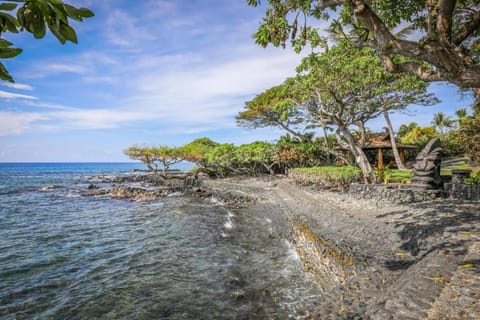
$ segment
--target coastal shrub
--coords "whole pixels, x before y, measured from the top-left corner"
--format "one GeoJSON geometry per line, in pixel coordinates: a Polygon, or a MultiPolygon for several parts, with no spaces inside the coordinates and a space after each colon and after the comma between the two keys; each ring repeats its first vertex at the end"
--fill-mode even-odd
{"type": "Polygon", "coordinates": [[[363,179],[361,170],[357,167],[347,166],[340,167],[332,166],[323,166],[321,167],[299,168],[295,168],[290,171],[289,176],[294,179],[295,182],[303,186],[310,186],[319,189],[331,189],[343,191],[347,189],[352,182],[361,182],[363,179]]]}
{"type": "Polygon", "coordinates": [[[469,178],[468,178],[463,181],[467,184],[472,185],[480,185],[480,171],[478,172],[472,172],[469,178]]]}
{"type": "Polygon", "coordinates": [[[412,174],[412,170],[404,170],[392,169],[388,169],[388,182],[385,183],[407,183],[411,182],[412,174]]]}
{"type": "Polygon", "coordinates": [[[379,168],[375,169],[375,174],[378,180],[379,181],[385,183],[383,184],[388,184],[390,181],[391,174],[391,170],[390,169],[386,167],[381,167],[383,168],[379,168]]]}
{"type": "Polygon", "coordinates": [[[378,181],[379,181],[385,184],[392,183],[409,183],[411,182],[412,174],[412,170],[407,170],[391,169],[387,167],[384,167],[380,169],[375,169],[375,174],[377,177],[378,181]]]}

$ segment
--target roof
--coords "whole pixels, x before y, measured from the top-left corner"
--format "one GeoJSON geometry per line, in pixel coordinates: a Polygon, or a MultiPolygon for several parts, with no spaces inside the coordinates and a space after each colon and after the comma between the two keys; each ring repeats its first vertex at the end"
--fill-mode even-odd
{"type": "MultiPolygon", "coordinates": [[[[391,142],[390,140],[390,136],[388,132],[383,132],[385,133],[377,133],[367,134],[367,137],[365,143],[362,147],[362,149],[377,149],[384,148],[388,149],[392,148],[391,142]]],[[[397,147],[406,149],[411,148],[416,148],[415,146],[411,145],[402,144],[398,142],[397,143],[397,147]]]]}

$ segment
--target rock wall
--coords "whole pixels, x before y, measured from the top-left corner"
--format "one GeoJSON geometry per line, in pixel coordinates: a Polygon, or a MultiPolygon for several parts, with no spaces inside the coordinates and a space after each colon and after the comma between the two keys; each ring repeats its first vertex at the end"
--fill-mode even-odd
{"type": "Polygon", "coordinates": [[[480,201],[480,185],[471,185],[465,184],[464,180],[470,176],[471,170],[452,170],[452,177],[443,177],[443,189],[427,189],[419,187],[415,184],[408,184],[368,185],[357,183],[351,183],[349,190],[349,194],[356,199],[374,200],[380,206],[391,204],[405,204],[429,201],[439,198],[446,198],[456,200],[480,201]]]}
{"type": "Polygon", "coordinates": [[[480,201],[480,185],[455,184],[451,183],[447,183],[444,187],[445,190],[451,199],[462,200],[480,201]]]}
{"type": "Polygon", "coordinates": [[[395,204],[406,204],[419,202],[430,201],[440,197],[445,197],[446,195],[443,190],[436,190],[417,188],[415,186],[400,184],[378,185],[370,185],[355,183],[350,185],[349,194],[355,198],[375,201],[379,206],[395,204]]]}

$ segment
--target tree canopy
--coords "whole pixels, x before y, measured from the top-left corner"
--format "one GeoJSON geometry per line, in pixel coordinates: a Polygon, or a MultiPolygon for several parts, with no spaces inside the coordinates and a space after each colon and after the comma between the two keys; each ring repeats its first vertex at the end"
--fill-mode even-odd
{"type": "Polygon", "coordinates": [[[366,181],[374,181],[375,177],[372,169],[361,147],[365,139],[366,128],[365,124],[370,120],[384,114],[385,111],[403,109],[412,103],[421,104],[430,104],[437,101],[432,96],[426,93],[426,83],[420,80],[417,76],[409,74],[393,74],[386,71],[381,65],[381,61],[370,48],[356,49],[344,40],[340,43],[321,54],[313,54],[304,59],[302,63],[297,69],[297,76],[286,80],[282,85],[282,89],[275,87],[256,97],[253,101],[246,104],[246,110],[239,114],[243,121],[251,121],[253,126],[259,123],[263,125],[278,125],[278,122],[271,121],[271,112],[258,112],[258,105],[263,110],[275,110],[281,105],[288,105],[290,110],[283,122],[292,114],[296,122],[300,113],[306,123],[302,124],[308,128],[334,126],[338,145],[344,149],[351,151],[364,174],[366,181]],[[359,128],[360,138],[356,139],[352,133],[354,127],[359,128]],[[250,109],[255,117],[251,120],[245,116],[250,109]],[[282,94],[270,94],[272,90],[276,92],[288,92],[288,95],[282,94]],[[258,117],[264,118],[262,122],[258,117]]]}
{"type": "MultiPolygon", "coordinates": [[[[6,0],[0,2],[0,59],[14,58],[21,53],[23,49],[11,47],[14,45],[5,39],[3,34],[7,32],[16,33],[26,31],[32,34],[37,39],[43,38],[47,34],[47,29],[63,44],[69,41],[77,44],[77,36],[75,31],[70,25],[70,20],[81,21],[94,15],[93,12],[86,8],[78,8],[68,4],[60,0],[6,0]]],[[[0,79],[12,82],[14,81],[8,71],[2,63],[0,63],[0,79]]]]}
{"type": "MultiPolygon", "coordinates": [[[[477,0],[411,0],[407,1],[377,0],[268,0],[265,16],[255,35],[256,42],[264,47],[270,44],[284,47],[289,40],[296,51],[308,44],[314,47],[325,45],[329,39],[322,34],[317,26],[321,20],[330,22],[330,32],[337,38],[349,39],[356,47],[371,47],[381,59],[384,68],[393,73],[404,72],[413,73],[425,81],[447,81],[455,84],[464,89],[472,89],[478,98],[480,94],[480,12],[477,0]],[[407,38],[408,33],[414,33],[415,37],[407,38]]],[[[247,0],[248,5],[257,6],[261,0],[247,0]]]]}

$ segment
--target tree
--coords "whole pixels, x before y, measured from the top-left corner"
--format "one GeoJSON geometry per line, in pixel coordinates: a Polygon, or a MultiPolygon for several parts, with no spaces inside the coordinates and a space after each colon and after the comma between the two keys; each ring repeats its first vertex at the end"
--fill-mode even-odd
{"type": "Polygon", "coordinates": [[[236,119],[239,126],[250,128],[276,127],[281,129],[304,142],[312,142],[314,137],[313,132],[306,132],[306,130],[313,129],[321,127],[324,135],[324,142],[322,146],[325,152],[343,160],[348,163],[350,162],[338,152],[330,147],[327,138],[327,126],[326,122],[312,117],[304,110],[298,107],[293,96],[290,88],[284,84],[273,87],[258,95],[252,100],[245,103],[244,110],[237,115],[236,119]]]}
{"type": "Polygon", "coordinates": [[[460,127],[458,131],[458,138],[461,145],[463,145],[465,152],[470,156],[473,161],[480,162],[480,113],[476,113],[471,116],[467,116],[460,121],[460,127]]]}
{"type": "Polygon", "coordinates": [[[411,122],[410,124],[406,125],[407,124],[402,124],[399,129],[397,134],[397,138],[401,139],[402,138],[409,132],[415,128],[419,126],[418,125],[416,122],[411,122]]]}
{"type": "Polygon", "coordinates": [[[183,160],[181,149],[173,147],[162,145],[163,146],[153,147],[151,149],[155,157],[155,161],[156,161],[162,164],[162,172],[163,176],[166,176],[169,169],[172,165],[182,162],[183,160]]]}
{"type": "Polygon", "coordinates": [[[211,150],[207,155],[207,159],[209,166],[219,173],[221,176],[226,176],[233,172],[237,165],[236,152],[236,148],[234,144],[227,144],[220,144],[211,150]]]}
{"type": "Polygon", "coordinates": [[[195,163],[200,166],[206,168],[208,163],[207,158],[207,154],[219,144],[206,137],[203,138],[196,139],[189,143],[181,147],[182,158],[187,161],[195,163]]]}
{"type": "Polygon", "coordinates": [[[382,115],[386,111],[405,108],[408,104],[428,104],[432,102],[432,96],[426,93],[426,84],[415,76],[411,75],[396,75],[386,72],[381,66],[380,60],[375,56],[370,48],[359,49],[353,48],[345,41],[320,55],[311,55],[303,61],[299,68],[297,77],[287,80],[286,85],[290,86],[290,91],[296,94],[298,106],[308,112],[311,117],[336,127],[335,134],[339,145],[353,154],[357,164],[363,172],[365,182],[375,182],[376,178],[372,168],[361,146],[366,131],[365,124],[370,120],[382,115]],[[352,132],[352,126],[359,128],[361,138],[356,140],[352,132]]]}
{"type": "MultiPolygon", "coordinates": [[[[84,18],[88,18],[94,16],[93,12],[86,8],[77,8],[68,4],[64,3],[60,0],[7,0],[0,2],[0,59],[13,58],[21,53],[23,49],[17,48],[12,48],[13,43],[4,39],[3,34],[4,32],[18,33],[24,31],[31,32],[36,39],[43,38],[48,30],[63,44],[69,41],[77,44],[77,37],[75,31],[69,24],[69,19],[82,22],[84,18]],[[23,3],[20,7],[17,3],[23,3]],[[16,9],[16,15],[12,14],[16,9]]],[[[3,64],[0,62],[0,80],[14,81],[3,64]]]]}
{"type": "MultiPolygon", "coordinates": [[[[384,68],[392,73],[406,72],[415,74],[425,81],[447,81],[455,84],[464,89],[472,89],[478,99],[480,95],[480,12],[477,0],[430,0],[426,1],[416,0],[406,1],[370,0],[269,0],[265,16],[255,35],[257,44],[265,46],[270,43],[276,46],[285,46],[287,41],[291,38],[292,46],[298,51],[308,43],[314,47],[326,44],[327,38],[321,36],[316,26],[319,20],[330,20],[330,31],[337,37],[348,39],[358,47],[371,47],[382,60],[384,68]],[[414,31],[420,36],[418,40],[409,40],[405,38],[409,31],[414,31]],[[393,30],[408,24],[401,32],[395,34],[393,30]],[[307,19],[314,19],[310,24],[307,19]]],[[[261,0],[247,0],[248,5],[257,6],[261,0]]]]}
{"type": "Polygon", "coordinates": [[[310,135],[305,133],[306,120],[303,112],[297,108],[290,96],[288,90],[285,86],[280,85],[271,88],[258,95],[252,100],[245,103],[244,110],[235,117],[239,126],[250,128],[277,127],[285,131],[302,140],[306,141],[310,140],[310,135]]]}
{"type": "Polygon", "coordinates": [[[452,117],[446,116],[443,112],[439,112],[434,114],[434,117],[431,123],[434,127],[438,128],[440,134],[443,136],[445,132],[444,131],[445,129],[452,128],[454,125],[454,121],[450,118],[452,117]]]}
{"type": "Polygon", "coordinates": [[[418,126],[413,127],[400,138],[401,143],[408,144],[416,145],[422,148],[433,138],[437,137],[437,134],[435,130],[435,127],[431,126],[422,127],[418,126]]]}
{"type": "Polygon", "coordinates": [[[387,130],[389,134],[392,147],[392,150],[397,167],[400,170],[406,170],[406,168],[404,164],[401,159],[400,154],[398,150],[393,128],[388,111],[384,111],[384,117],[387,124],[387,130]]]}
{"type": "Polygon", "coordinates": [[[158,174],[158,164],[162,164],[162,173],[163,177],[167,177],[167,172],[171,165],[181,162],[183,160],[181,152],[181,149],[172,147],[165,146],[151,147],[145,147],[133,146],[123,151],[130,159],[139,160],[146,164],[149,170],[153,171],[156,174],[158,174]]]}
{"type": "Polygon", "coordinates": [[[147,165],[147,168],[152,171],[157,172],[158,168],[155,162],[156,158],[154,154],[152,149],[148,147],[142,147],[135,145],[133,146],[128,148],[123,151],[125,155],[126,155],[131,159],[135,160],[139,160],[147,165]]]}

